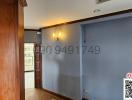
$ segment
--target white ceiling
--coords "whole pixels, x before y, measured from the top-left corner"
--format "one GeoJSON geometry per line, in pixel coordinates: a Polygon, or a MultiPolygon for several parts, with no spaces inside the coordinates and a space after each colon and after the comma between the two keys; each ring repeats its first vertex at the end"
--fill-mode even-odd
{"type": "Polygon", "coordinates": [[[28,5],[29,6],[25,8],[25,27],[30,28],[37,28],[41,27],[48,26],[69,21],[73,21],[72,20],[83,18],[81,17],[86,16],[86,14],[84,15],[85,14],[81,11],[88,11],[88,7],[89,3],[87,2],[90,0],[27,0],[28,5]]]}
{"type": "MultiPolygon", "coordinates": [[[[52,25],[66,22],[81,19],[86,18],[92,15],[93,11],[96,7],[95,8],[96,0],[27,0],[28,6],[29,7],[26,7],[24,12],[25,16],[25,28],[29,28],[36,29],[43,27],[52,25]]],[[[131,8],[132,6],[132,0],[112,0],[114,1],[131,1],[131,8]]],[[[130,6],[130,2],[126,3],[130,6]]],[[[108,6],[110,5],[105,4],[108,6]]],[[[121,3],[124,4],[123,2],[121,3]]]]}

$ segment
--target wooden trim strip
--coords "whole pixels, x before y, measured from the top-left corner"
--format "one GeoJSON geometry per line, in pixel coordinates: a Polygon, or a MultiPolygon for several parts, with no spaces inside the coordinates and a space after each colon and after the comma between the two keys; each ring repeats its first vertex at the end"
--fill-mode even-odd
{"type": "Polygon", "coordinates": [[[20,0],[21,5],[24,7],[28,6],[27,5],[27,1],[25,0],[20,0]]]}
{"type": "Polygon", "coordinates": [[[24,31],[35,31],[40,32],[40,29],[24,29],[24,31]]]}
{"type": "Polygon", "coordinates": [[[34,59],[35,63],[34,61],[35,67],[35,88],[40,88],[41,90],[42,86],[42,59],[41,48],[41,44],[40,43],[36,43],[34,46],[35,50],[34,55],[34,59]]]}
{"type": "Polygon", "coordinates": [[[82,98],[82,100],[88,100],[90,99],[82,98]]]}
{"type": "Polygon", "coordinates": [[[24,71],[25,73],[34,72],[34,70],[29,70],[31,71],[24,71]]]}
{"type": "Polygon", "coordinates": [[[129,10],[125,10],[112,13],[101,15],[88,18],[77,20],[64,23],[53,25],[45,27],[40,28],[40,30],[50,28],[59,26],[64,25],[72,24],[81,22],[93,20],[101,18],[113,16],[118,15],[130,13],[132,13],[132,9],[127,9],[129,10]]]}
{"type": "Polygon", "coordinates": [[[56,93],[46,89],[41,89],[44,90],[46,92],[56,96],[62,98],[66,100],[74,100],[70,98],[56,93]]]}

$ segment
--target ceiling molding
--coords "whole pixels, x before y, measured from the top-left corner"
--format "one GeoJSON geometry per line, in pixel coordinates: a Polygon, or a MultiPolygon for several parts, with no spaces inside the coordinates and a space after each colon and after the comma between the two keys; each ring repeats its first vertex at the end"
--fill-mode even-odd
{"type": "Polygon", "coordinates": [[[113,16],[118,15],[130,13],[132,13],[132,9],[127,9],[129,10],[125,10],[112,13],[101,15],[88,18],[77,20],[72,21],[64,23],[53,25],[45,27],[40,28],[40,30],[50,28],[64,25],[77,23],[87,21],[93,20],[101,18],[113,16]]]}
{"type": "Polygon", "coordinates": [[[40,32],[42,30],[38,29],[24,29],[24,31],[35,31],[40,32]]]}

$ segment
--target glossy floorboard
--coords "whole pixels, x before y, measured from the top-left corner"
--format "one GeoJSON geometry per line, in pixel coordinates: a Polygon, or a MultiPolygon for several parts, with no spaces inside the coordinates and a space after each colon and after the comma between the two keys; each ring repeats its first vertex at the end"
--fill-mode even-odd
{"type": "Polygon", "coordinates": [[[25,97],[26,99],[24,100],[67,100],[62,98],[61,98],[51,94],[39,89],[26,89],[25,93],[25,97]]]}

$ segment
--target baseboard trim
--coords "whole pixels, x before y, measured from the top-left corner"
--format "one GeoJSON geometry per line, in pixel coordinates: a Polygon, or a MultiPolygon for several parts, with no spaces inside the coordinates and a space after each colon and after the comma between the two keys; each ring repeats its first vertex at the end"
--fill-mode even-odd
{"type": "Polygon", "coordinates": [[[89,99],[83,98],[81,99],[83,100],[87,100],[89,99]]]}
{"type": "Polygon", "coordinates": [[[58,97],[62,98],[66,100],[74,100],[70,98],[59,94],[46,89],[43,89],[44,91],[54,95],[58,97]]]}

